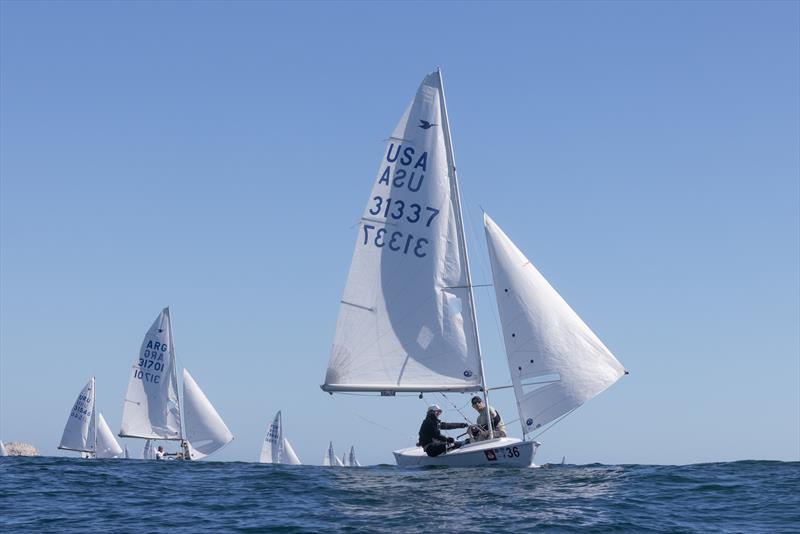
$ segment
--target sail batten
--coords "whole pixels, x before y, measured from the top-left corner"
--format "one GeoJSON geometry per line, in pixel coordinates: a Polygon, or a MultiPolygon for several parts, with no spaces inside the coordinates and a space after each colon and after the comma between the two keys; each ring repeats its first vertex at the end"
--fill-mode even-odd
{"type": "Polygon", "coordinates": [[[469,286],[466,257],[453,167],[444,125],[446,121],[440,75],[436,71],[426,76],[389,139],[364,212],[361,216],[352,261],[340,307],[335,336],[323,391],[475,391],[481,387],[480,363],[470,294],[442,289],[469,286]]]}
{"type": "Polygon", "coordinates": [[[523,430],[527,434],[568,414],[618,380],[625,373],[622,365],[492,219],[485,215],[484,219],[496,297],[511,376],[523,430]]]}

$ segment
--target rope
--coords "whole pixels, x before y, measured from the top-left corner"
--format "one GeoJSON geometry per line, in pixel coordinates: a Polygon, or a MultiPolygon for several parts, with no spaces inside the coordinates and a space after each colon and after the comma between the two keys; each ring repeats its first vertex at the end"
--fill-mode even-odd
{"type": "MultiPolygon", "coordinates": [[[[471,422],[455,404],[450,401],[444,393],[440,393],[441,395],[447,402],[449,404],[455,409],[468,424],[472,424],[471,422]]],[[[467,406],[465,405],[461,407],[467,406]]]]}

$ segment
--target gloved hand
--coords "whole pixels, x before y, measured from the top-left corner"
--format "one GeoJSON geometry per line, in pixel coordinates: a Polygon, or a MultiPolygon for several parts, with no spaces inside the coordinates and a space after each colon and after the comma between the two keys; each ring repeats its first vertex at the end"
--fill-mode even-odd
{"type": "Polygon", "coordinates": [[[470,425],[467,423],[461,423],[460,426],[460,428],[468,428],[470,425]]]}
{"type": "Polygon", "coordinates": [[[454,443],[454,438],[450,437],[447,438],[447,443],[454,443]]]}

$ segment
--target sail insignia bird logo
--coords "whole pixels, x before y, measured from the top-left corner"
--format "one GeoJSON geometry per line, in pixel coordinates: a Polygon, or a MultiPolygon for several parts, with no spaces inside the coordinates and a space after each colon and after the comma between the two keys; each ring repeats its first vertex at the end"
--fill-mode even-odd
{"type": "Polygon", "coordinates": [[[419,123],[420,121],[419,127],[426,130],[429,129],[434,126],[438,126],[435,124],[423,119],[419,119],[419,123]]]}

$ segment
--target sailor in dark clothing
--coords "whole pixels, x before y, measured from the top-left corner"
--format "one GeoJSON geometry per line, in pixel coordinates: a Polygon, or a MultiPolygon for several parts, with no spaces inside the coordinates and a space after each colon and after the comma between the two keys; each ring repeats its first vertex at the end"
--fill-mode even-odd
{"type": "Polygon", "coordinates": [[[442,411],[438,405],[435,404],[428,407],[426,417],[422,423],[419,432],[419,440],[418,445],[423,448],[427,455],[433,457],[437,456],[449,450],[456,449],[460,447],[462,443],[442,434],[441,430],[464,428],[468,427],[468,423],[451,423],[441,422],[438,418],[442,411]]]}

